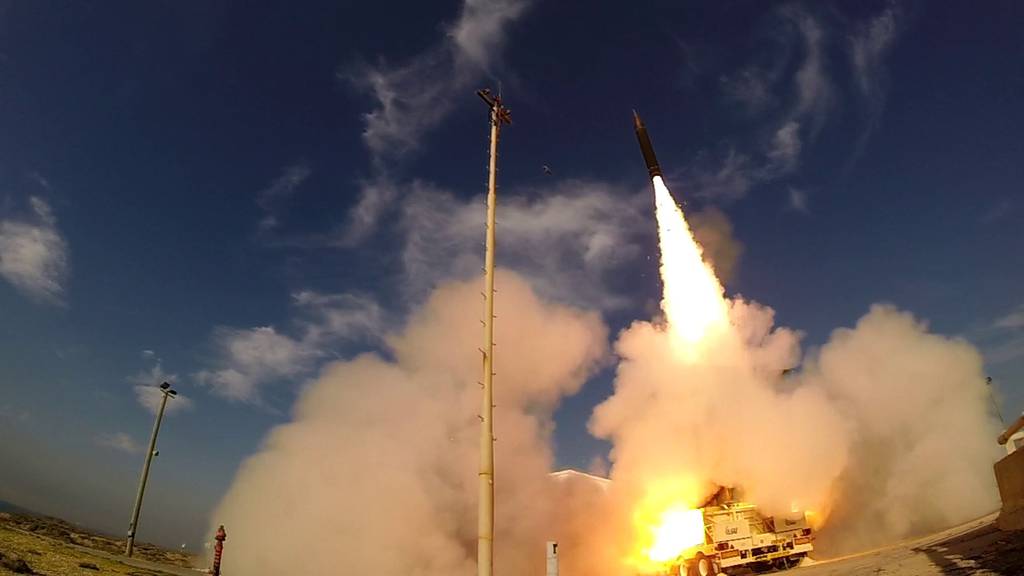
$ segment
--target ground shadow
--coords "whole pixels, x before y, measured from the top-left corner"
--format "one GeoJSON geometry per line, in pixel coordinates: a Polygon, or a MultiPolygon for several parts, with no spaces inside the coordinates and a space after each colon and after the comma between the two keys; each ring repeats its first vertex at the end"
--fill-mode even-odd
{"type": "Polygon", "coordinates": [[[946,574],[952,576],[968,575],[986,571],[1004,576],[1018,576],[1024,573],[1024,531],[1001,531],[992,523],[948,539],[914,548],[915,551],[923,553],[946,574]]]}

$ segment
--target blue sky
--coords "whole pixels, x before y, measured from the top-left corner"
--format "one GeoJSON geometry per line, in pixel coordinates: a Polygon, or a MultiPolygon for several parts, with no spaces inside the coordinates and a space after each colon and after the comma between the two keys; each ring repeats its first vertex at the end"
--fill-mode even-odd
{"type": "MultiPolygon", "coordinates": [[[[779,323],[805,332],[805,351],[823,343],[834,328],[853,324],[875,301],[891,302],[926,320],[935,332],[965,337],[981,349],[1007,419],[1024,410],[1024,272],[1018,264],[1023,251],[1024,111],[1024,8],[1013,2],[987,3],[985,10],[920,2],[806,3],[706,2],[585,3],[470,0],[463,2],[271,5],[267,3],[0,2],[0,463],[0,499],[123,533],[152,416],[148,386],[171,379],[182,394],[165,422],[142,523],[142,538],[195,546],[239,463],[256,449],[268,428],[285,420],[300,389],[326,362],[376,348],[440,280],[468,277],[480,270],[487,131],[486,110],[473,91],[500,83],[515,123],[502,135],[498,262],[521,272],[548,298],[600,311],[614,332],[658,308],[657,256],[648,184],[632,131],[630,109],[639,109],[649,128],[670,187],[698,223],[730,291],[774,307],[779,323]]],[[[591,408],[611,392],[609,369],[565,402],[557,416],[557,464],[584,468],[607,449],[585,431],[591,408]]]]}

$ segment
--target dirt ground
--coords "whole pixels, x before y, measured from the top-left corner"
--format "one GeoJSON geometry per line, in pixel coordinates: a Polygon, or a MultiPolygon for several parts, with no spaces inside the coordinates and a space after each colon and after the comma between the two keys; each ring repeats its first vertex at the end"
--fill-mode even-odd
{"type": "Polygon", "coordinates": [[[813,563],[785,572],[785,576],[855,576],[859,575],[898,576],[959,576],[963,575],[1014,576],[1024,575],[1024,531],[1002,532],[993,524],[997,515],[993,514],[969,523],[923,538],[868,552],[831,560],[813,563]]]}

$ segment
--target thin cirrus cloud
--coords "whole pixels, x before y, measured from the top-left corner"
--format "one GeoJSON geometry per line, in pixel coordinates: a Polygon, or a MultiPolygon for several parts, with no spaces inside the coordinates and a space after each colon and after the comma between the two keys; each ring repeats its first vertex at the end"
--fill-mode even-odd
{"type": "Polygon", "coordinates": [[[717,203],[730,203],[745,197],[753,187],[792,176],[799,170],[802,157],[818,137],[840,97],[849,97],[865,117],[861,134],[855,139],[846,163],[847,170],[859,157],[884,108],[887,85],[886,59],[898,39],[901,13],[897,5],[891,5],[865,21],[852,24],[849,31],[837,30],[802,8],[788,4],[776,11],[775,18],[783,24],[771,37],[770,58],[758,53],[755,62],[721,78],[721,89],[726,98],[738,104],[740,112],[749,117],[769,116],[769,123],[754,126],[757,144],[746,146],[740,141],[729,142],[719,154],[702,153],[694,159],[681,176],[681,181],[692,194],[717,203]],[[834,47],[850,61],[852,92],[842,95],[833,78],[836,71],[828,66],[829,47],[834,47]],[[788,100],[778,101],[775,94],[788,94],[788,100]],[[785,74],[790,69],[795,70],[790,77],[785,74]],[[782,113],[765,114],[776,109],[782,113]]]}
{"type": "Polygon", "coordinates": [[[457,20],[436,45],[399,66],[367,66],[354,70],[342,70],[339,75],[370,94],[375,102],[374,109],[364,115],[364,141],[376,159],[407,153],[416,148],[422,135],[435,126],[450,112],[454,101],[452,95],[461,91],[487,73],[504,43],[507,26],[521,16],[529,3],[523,0],[465,0],[457,20]]]}
{"type": "Polygon", "coordinates": [[[285,167],[281,174],[257,194],[256,203],[263,212],[263,216],[259,223],[258,228],[261,233],[266,233],[280,226],[280,213],[285,203],[294,195],[297,190],[312,174],[312,169],[306,161],[302,160],[285,167]]]}

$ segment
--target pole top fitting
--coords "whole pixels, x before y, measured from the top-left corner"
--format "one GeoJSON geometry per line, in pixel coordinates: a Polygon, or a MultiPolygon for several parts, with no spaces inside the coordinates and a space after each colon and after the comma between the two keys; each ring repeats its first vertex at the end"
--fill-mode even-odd
{"type": "Polygon", "coordinates": [[[500,95],[496,96],[492,94],[490,90],[485,88],[477,91],[477,95],[485,102],[492,111],[493,121],[497,124],[511,124],[510,110],[506,108],[502,105],[500,95]]]}

